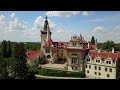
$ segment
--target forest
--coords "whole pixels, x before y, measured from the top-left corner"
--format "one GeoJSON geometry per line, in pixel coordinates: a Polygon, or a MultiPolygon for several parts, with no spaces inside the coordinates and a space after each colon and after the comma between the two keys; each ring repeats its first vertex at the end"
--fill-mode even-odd
{"type": "Polygon", "coordinates": [[[34,76],[36,72],[35,71],[34,66],[33,68],[28,65],[27,62],[25,52],[28,50],[36,50],[40,49],[40,43],[34,42],[35,43],[31,42],[14,42],[3,40],[0,45],[0,79],[35,79],[35,76],[34,76]]]}

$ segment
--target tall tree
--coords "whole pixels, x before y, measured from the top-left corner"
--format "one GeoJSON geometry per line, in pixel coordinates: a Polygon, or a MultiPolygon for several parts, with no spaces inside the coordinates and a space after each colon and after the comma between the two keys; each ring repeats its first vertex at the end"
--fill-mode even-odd
{"type": "Polygon", "coordinates": [[[93,35],[91,39],[91,44],[94,45],[95,43],[95,39],[93,35]]]}
{"type": "Polygon", "coordinates": [[[8,41],[7,52],[7,56],[10,57],[12,56],[12,52],[11,43],[12,42],[8,41]]]}
{"type": "Polygon", "coordinates": [[[2,57],[5,58],[7,57],[7,41],[5,40],[3,40],[2,45],[2,57]]]}
{"type": "Polygon", "coordinates": [[[15,61],[14,59],[14,75],[16,79],[20,79],[23,78],[21,79],[27,78],[28,72],[28,68],[26,64],[27,62],[25,53],[24,44],[22,43],[18,44],[17,42],[15,49],[14,54],[15,61]]]}
{"type": "Polygon", "coordinates": [[[4,60],[1,56],[0,58],[0,79],[9,79],[9,72],[8,72],[6,60],[4,60]]]}

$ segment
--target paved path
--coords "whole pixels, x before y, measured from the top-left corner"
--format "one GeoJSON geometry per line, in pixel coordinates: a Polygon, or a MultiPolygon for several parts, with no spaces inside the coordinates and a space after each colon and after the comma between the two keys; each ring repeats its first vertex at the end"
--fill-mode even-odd
{"type": "Polygon", "coordinates": [[[78,78],[66,77],[58,77],[46,76],[39,75],[35,75],[39,80],[39,78],[52,79],[89,79],[87,78],[78,78]]]}

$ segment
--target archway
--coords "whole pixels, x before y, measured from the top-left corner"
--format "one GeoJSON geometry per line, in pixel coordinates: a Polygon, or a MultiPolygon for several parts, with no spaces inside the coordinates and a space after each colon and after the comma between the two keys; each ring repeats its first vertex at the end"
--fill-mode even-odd
{"type": "Polygon", "coordinates": [[[52,57],[49,55],[47,55],[47,58],[50,59],[52,57]]]}

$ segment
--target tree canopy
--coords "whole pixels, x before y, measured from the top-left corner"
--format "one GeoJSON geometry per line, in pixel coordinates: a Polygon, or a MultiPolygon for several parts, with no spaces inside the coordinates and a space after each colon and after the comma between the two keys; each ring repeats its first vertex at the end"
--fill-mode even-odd
{"type": "Polygon", "coordinates": [[[28,72],[28,68],[26,64],[27,62],[25,53],[24,44],[22,43],[17,44],[19,43],[17,43],[15,47],[14,56],[14,60],[15,58],[14,63],[14,75],[16,79],[18,79],[22,78],[22,79],[26,78],[28,72]]]}
{"type": "Polygon", "coordinates": [[[95,39],[93,35],[91,39],[91,44],[94,45],[95,43],[95,39]]]}
{"type": "Polygon", "coordinates": [[[103,51],[104,49],[108,49],[111,50],[115,45],[116,44],[112,41],[111,41],[107,40],[109,41],[104,42],[102,46],[103,51]]]}

